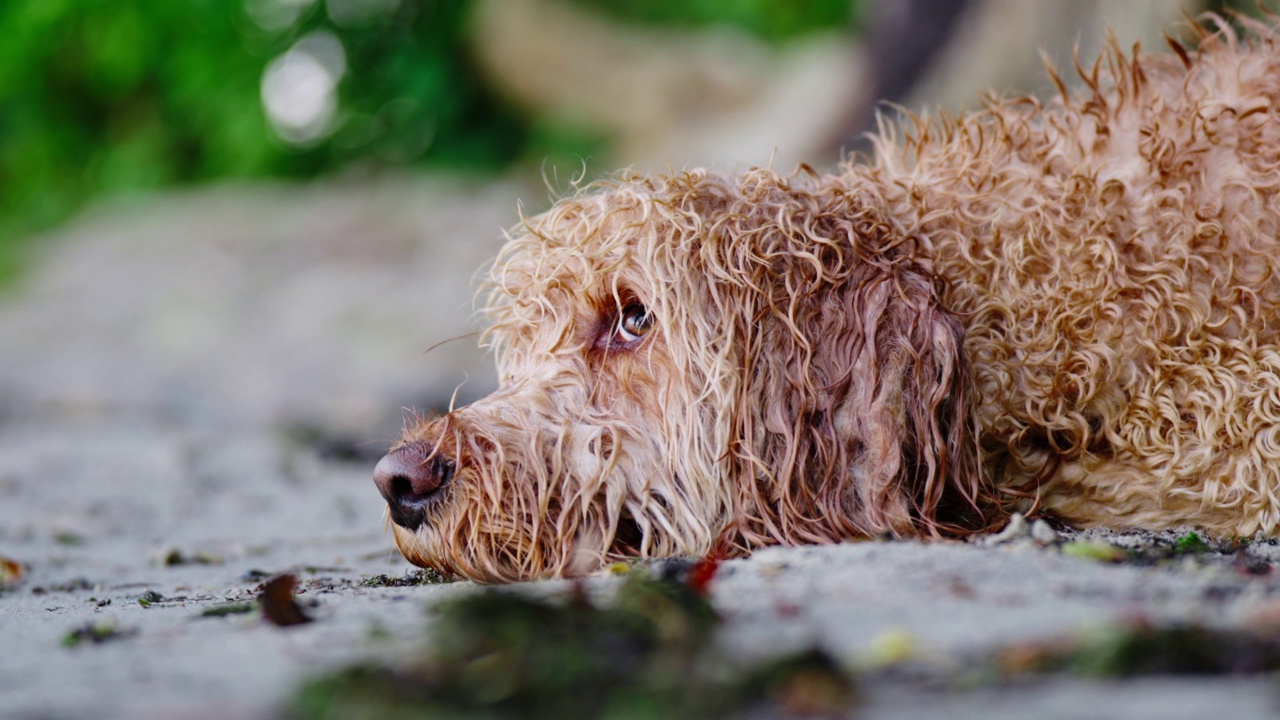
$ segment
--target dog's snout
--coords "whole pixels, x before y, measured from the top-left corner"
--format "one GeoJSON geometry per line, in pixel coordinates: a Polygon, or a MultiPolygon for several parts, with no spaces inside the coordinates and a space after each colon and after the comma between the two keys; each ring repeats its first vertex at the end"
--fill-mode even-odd
{"type": "Polygon", "coordinates": [[[391,451],[380,460],[374,470],[373,480],[388,504],[391,519],[396,525],[412,530],[421,526],[425,518],[425,508],[454,475],[455,469],[454,463],[437,452],[427,443],[414,442],[405,444],[391,451]]]}

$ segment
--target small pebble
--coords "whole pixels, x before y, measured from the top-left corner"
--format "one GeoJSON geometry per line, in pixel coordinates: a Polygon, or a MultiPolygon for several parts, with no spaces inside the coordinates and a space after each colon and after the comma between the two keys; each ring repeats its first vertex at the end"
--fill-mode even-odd
{"type": "Polygon", "coordinates": [[[1028,536],[1030,530],[1025,518],[1021,513],[1013,513],[1010,518],[1008,523],[1005,528],[995,535],[986,538],[985,544],[991,546],[999,545],[1011,542],[1028,536]]]}
{"type": "Polygon", "coordinates": [[[1037,519],[1031,524],[1030,533],[1032,538],[1038,543],[1042,545],[1050,545],[1056,543],[1058,539],[1058,535],[1047,522],[1042,519],[1037,519]]]}

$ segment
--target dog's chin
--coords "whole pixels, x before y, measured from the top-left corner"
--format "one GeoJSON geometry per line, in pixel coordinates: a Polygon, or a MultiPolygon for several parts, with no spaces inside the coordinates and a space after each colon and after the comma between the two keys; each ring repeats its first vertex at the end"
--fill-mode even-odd
{"type": "Polygon", "coordinates": [[[640,557],[645,538],[639,523],[626,512],[619,518],[611,536],[600,526],[580,532],[571,544],[561,549],[563,553],[558,562],[550,558],[544,558],[549,564],[540,572],[535,568],[513,569],[522,565],[520,558],[485,558],[468,554],[485,548],[461,548],[450,545],[438,532],[448,521],[445,504],[431,508],[432,516],[418,529],[410,529],[391,523],[396,547],[406,560],[419,567],[434,569],[447,575],[462,576],[482,582],[501,582],[553,575],[572,577],[586,575],[600,570],[611,562],[640,557]]]}
{"type": "Polygon", "coordinates": [[[412,531],[394,524],[392,524],[394,539],[397,548],[406,560],[419,567],[434,569],[441,572],[452,574],[454,571],[441,562],[438,554],[430,551],[428,544],[421,536],[419,531],[412,531]]]}

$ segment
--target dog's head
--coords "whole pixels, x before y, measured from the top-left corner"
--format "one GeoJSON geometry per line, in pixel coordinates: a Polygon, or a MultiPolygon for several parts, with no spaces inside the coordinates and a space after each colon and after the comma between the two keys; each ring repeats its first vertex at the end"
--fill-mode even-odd
{"type": "Polygon", "coordinates": [[[735,178],[695,170],[668,178],[628,177],[568,199],[518,227],[492,269],[487,298],[502,387],[491,396],[441,417],[415,423],[377,468],[375,480],[388,501],[398,547],[413,562],[489,581],[587,572],[612,559],[742,551],[765,544],[828,542],[886,532],[903,535],[939,533],[952,509],[975,508],[983,494],[976,442],[966,406],[967,379],[960,324],[940,307],[934,280],[916,265],[914,242],[887,220],[871,183],[754,170],[735,178]]]}

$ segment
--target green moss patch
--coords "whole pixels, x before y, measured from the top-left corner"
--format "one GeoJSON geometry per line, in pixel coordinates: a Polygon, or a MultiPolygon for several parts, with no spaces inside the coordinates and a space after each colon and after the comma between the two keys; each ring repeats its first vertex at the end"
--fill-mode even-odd
{"type": "Polygon", "coordinates": [[[229,603],[224,603],[207,608],[200,612],[199,617],[205,618],[210,617],[223,617],[231,615],[246,614],[253,612],[259,608],[258,603],[242,602],[233,602],[229,603]]]}
{"type": "Polygon", "coordinates": [[[710,641],[720,619],[698,587],[685,581],[653,579],[631,572],[610,604],[594,603],[580,587],[565,601],[539,599],[508,591],[490,590],[439,605],[430,647],[414,662],[398,667],[361,663],[311,680],[298,689],[289,707],[290,717],[314,719],[357,717],[443,717],[612,718],[725,717],[760,705],[778,712],[820,714],[844,712],[853,701],[853,681],[825,653],[815,650],[746,668],[716,652],[710,641]]]}
{"type": "Polygon", "coordinates": [[[1275,633],[1256,633],[1244,630],[1213,628],[1189,624],[1157,626],[1139,622],[1109,627],[1076,637],[1016,645],[1003,649],[995,655],[994,662],[1002,675],[1009,676],[1032,674],[1065,673],[1088,677],[1125,677],[1155,675],[1230,675],[1253,674],[1280,670],[1280,636],[1275,633]]]}
{"type": "Polygon", "coordinates": [[[132,629],[122,629],[110,622],[89,622],[68,632],[62,639],[62,644],[67,647],[74,647],[87,644],[96,645],[137,635],[137,631],[132,629]]]}

